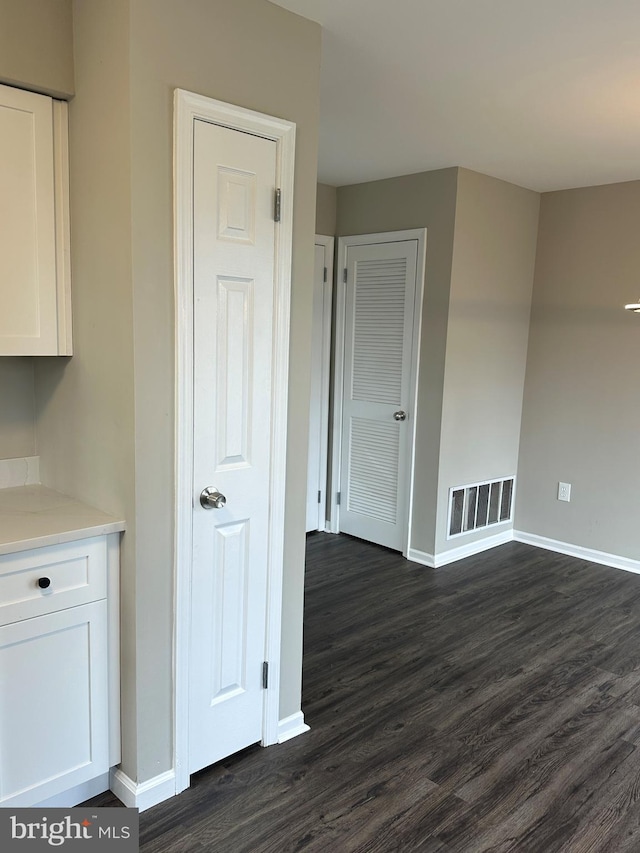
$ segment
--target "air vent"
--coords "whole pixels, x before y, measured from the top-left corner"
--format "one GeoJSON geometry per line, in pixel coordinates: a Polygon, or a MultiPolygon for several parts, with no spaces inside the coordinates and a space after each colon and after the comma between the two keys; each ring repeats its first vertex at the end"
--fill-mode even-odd
{"type": "Polygon", "coordinates": [[[511,521],[513,505],[515,477],[451,488],[449,496],[448,539],[474,531],[511,521]]]}

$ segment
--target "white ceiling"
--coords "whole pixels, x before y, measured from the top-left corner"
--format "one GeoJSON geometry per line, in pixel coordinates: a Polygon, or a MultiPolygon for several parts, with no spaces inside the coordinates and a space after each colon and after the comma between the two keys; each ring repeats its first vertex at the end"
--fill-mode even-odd
{"type": "Polygon", "coordinates": [[[276,0],[277,4],[323,25],[319,181],[339,185],[459,165],[540,191],[640,179],[640,0],[276,0]]]}

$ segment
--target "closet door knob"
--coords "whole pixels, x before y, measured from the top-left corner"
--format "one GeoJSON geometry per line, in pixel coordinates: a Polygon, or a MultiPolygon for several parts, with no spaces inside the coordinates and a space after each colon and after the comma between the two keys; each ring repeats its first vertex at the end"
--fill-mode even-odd
{"type": "Polygon", "coordinates": [[[50,578],[46,577],[42,577],[38,579],[37,584],[40,589],[46,589],[50,587],[51,583],[51,582],[50,578]]]}
{"type": "Polygon", "coordinates": [[[200,496],[200,502],[203,508],[208,509],[219,509],[224,507],[226,503],[226,497],[213,487],[207,487],[202,492],[200,496]]]}

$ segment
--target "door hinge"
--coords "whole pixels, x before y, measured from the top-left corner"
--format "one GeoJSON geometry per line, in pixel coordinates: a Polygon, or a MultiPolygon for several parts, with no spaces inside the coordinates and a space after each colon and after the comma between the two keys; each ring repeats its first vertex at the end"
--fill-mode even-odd
{"type": "Polygon", "coordinates": [[[347,281],[347,277],[348,273],[347,268],[344,268],[343,275],[343,281],[346,285],[347,281]]]}
{"type": "Polygon", "coordinates": [[[337,492],[336,497],[336,503],[339,507],[341,503],[341,492],[337,492]]]}
{"type": "Polygon", "coordinates": [[[323,280],[325,284],[327,281],[328,275],[328,271],[326,265],[324,268],[323,277],[324,275],[323,280]]]}
{"type": "Polygon", "coordinates": [[[319,503],[321,503],[321,490],[318,490],[318,494],[317,501],[319,503]]]}
{"type": "Polygon", "coordinates": [[[263,689],[268,689],[268,681],[269,663],[265,661],[262,667],[262,683],[263,689]]]}
{"type": "Polygon", "coordinates": [[[274,222],[281,222],[281,191],[280,187],[275,189],[274,206],[274,222]]]}

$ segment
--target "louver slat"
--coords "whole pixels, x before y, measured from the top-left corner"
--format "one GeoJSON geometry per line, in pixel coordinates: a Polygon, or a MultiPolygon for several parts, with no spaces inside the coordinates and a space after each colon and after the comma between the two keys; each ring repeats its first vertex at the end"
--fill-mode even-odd
{"type": "Polygon", "coordinates": [[[362,260],[357,263],[355,280],[354,334],[353,353],[352,400],[401,405],[406,278],[407,261],[404,257],[390,260],[362,260]]]}
{"type": "Polygon", "coordinates": [[[351,422],[350,439],[350,459],[348,505],[350,511],[391,523],[396,523],[398,478],[399,428],[397,423],[385,424],[362,418],[353,418],[351,422]]]}

